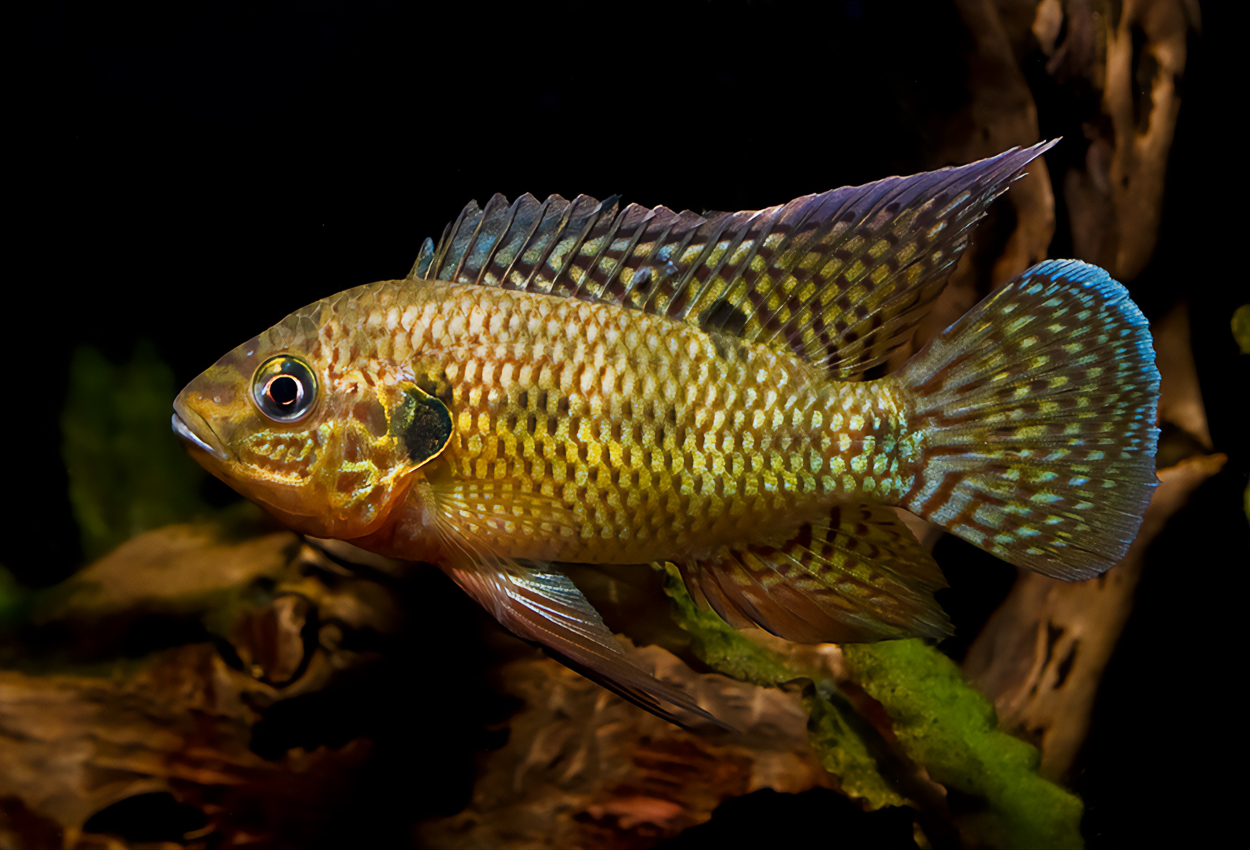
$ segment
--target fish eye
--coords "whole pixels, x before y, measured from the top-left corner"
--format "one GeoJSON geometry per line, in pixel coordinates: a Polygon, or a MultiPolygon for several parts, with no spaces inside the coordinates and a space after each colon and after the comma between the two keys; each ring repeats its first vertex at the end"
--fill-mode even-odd
{"type": "Polygon", "coordinates": [[[271,419],[282,422],[293,422],[303,417],[312,407],[317,395],[317,382],[310,368],[301,359],[288,355],[280,355],[269,359],[258,368],[253,378],[252,391],[253,400],[262,412],[271,419]]]}

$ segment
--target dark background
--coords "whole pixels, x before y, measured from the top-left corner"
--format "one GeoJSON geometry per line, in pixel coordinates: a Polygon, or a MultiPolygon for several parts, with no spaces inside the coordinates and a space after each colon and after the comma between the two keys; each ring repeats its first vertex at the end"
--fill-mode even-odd
{"type": "MultiPolygon", "coordinates": [[[[59,422],[72,350],[88,343],[120,362],[146,337],[185,383],[222,353],[306,303],[359,283],[405,276],[425,235],[436,237],[467,201],[501,193],[623,195],[625,202],[698,209],[755,209],[810,192],[918,170],[942,118],[962,104],[963,36],[955,10],[940,2],[848,2],[825,3],[529,4],[297,3],[43,4],[5,25],[5,330],[4,477],[11,507],[4,512],[0,561],[28,585],[58,582],[82,562],[60,454],[59,422]]],[[[1109,668],[1077,787],[1088,803],[1087,832],[1101,846],[1131,845],[1166,832],[1191,835],[1234,790],[1222,764],[1240,725],[1225,686],[1245,665],[1233,660],[1235,605],[1248,554],[1240,494],[1246,483],[1246,358],[1238,355],[1227,325],[1235,304],[1249,300],[1236,209],[1244,182],[1238,132],[1246,82],[1238,73],[1233,4],[1207,3],[1201,33],[1192,36],[1160,242],[1153,264],[1129,288],[1152,320],[1183,296],[1190,300],[1196,356],[1215,446],[1232,459],[1177,518],[1153,551],[1121,649],[1109,668]]],[[[939,550],[974,628],[1014,575],[1005,563],[961,571],[965,550],[945,543],[939,550]]],[[[1052,157],[1080,159],[1080,129],[1059,105],[1039,99],[1042,137],[1067,137],[1052,157]]],[[[816,806],[783,815],[795,830],[820,823],[816,806]]],[[[218,504],[231,495],[212,481],[205,495],[218,504]]],[[[1070,240],[1060,232],[1050,253],[1061,257],[1070,240]]],[[[779,814],[764,808],[750,823],[766,824],[779,814]]]]}

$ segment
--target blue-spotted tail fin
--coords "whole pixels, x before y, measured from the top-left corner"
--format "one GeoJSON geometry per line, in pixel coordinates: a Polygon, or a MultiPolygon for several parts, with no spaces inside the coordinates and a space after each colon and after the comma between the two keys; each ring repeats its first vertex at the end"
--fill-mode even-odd
{"type": "Polygon", "coordinates": [[[1098,575],[1121,559],[1136,534],[1156,482],[1154,456],[1158,431],[1155,425],[1159,381],[1148,324],[1123,287],[1098,267],[1071,260],[1042,262],[995,292],[915,356],[895,377],[907,388],[912,412],[908,427],[917,450],[914,481],[899,504],[1009,562],[1066,580],[1098,575]]]}

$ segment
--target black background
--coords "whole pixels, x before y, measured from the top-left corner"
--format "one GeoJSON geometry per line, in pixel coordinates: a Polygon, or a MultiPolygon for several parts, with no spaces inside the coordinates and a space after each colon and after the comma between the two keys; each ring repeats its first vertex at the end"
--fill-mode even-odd
{"type": "MultiPolygon", "coordinates": [[[[0,560],[29,585],[50,585],[81,563],[58,449],[70,354],[85,342],[122,361],[140,338],[151,339],[183,384],[229,349],[305,303],[359,283],[404,276],[424,236],[437,236],[467,200],[502,193],[624,195],[624,201],[698,209],[755,209],[813,191],[919,170],[937,124],[962,103],[962,38],[956,13],[940,2],[508,4],[286,3],[41,4],[5,25],[5,201],[3,474],[10,507],[4,510],[0,560]]],[[[1233,306],[1247,298],[1242,222],[1232,213],[1245,185],[1238,131],[1246,83],[1236,72],[1232,4],[1207,3],[1202,34],[1193,36],[1156,260],[1129,288],[1152,320],[1183,296],[1190,298],[1198,365],[1216,447],[1233,457],[1227,470],[1201,490],[1155,548],[1121,649],[1110,666],[1077,786],[1088,802],[1087,832],[1101,847],[1128,844],[1169,831],[1191,835],[1234,790],[1223,766],[1242,722],[1226,687],[1245,667],[1234,659],[1234,610],[1248,556],[1239,497],[1246,481],[1246,369],[1227,329],[1233,306]]],[[[1001,594],[1014,573],[992,559],[964,571],[965,549],[942,544],[956,594],[1001,594]]],[[[1083,143],[1071,117],[1039,98],[1042,136],[1067,136],[1055,156],[1080,158],[1083,143]]],[[[793,828],[820,824],[815,808],[796,819],[793,828]]],[[[1052,257],[1071,243],[1060,233],[1052,257]]]]}

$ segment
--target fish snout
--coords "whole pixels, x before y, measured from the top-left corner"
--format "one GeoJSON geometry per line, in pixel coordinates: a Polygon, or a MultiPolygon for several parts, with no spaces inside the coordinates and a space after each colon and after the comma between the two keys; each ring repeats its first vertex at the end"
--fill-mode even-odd
{"type": "Polygon", "coordinates": [[[220,439],[204,418],[186,404],[181,393],[174,403],[174,412],[171,419],[171,425],[174,433],[192,449],[201,451],[219,461],[228,461],[228,455],[220,439]]]}

